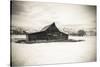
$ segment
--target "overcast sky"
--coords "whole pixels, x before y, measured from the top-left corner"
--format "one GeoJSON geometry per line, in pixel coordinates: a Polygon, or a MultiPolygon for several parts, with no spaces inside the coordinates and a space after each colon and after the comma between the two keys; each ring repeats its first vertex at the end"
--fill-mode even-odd
{"type": "Polygon", "coordinates": [[[84,25],[89,26],[87,25],[91,26],[95,26],[96,22],[96,8],[95,6],[83,5],[79,5],[67,4],[51,3],[38,2],[30,1],[13,1],[12,4],[12,25],[14,26],[18,26],[28,30],[33,30],[33,29],[38,31],[45,26],[50,24],[54,22],[55,22],[57,27],[60,29],[61,29],[66,25],[79,25],[77,24],[84,26],[82,25],[86,26],[84,25]]]}

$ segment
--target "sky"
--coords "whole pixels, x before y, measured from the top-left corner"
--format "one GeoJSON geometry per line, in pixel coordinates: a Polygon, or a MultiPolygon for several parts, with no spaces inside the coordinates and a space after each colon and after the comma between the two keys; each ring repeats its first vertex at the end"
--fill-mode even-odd
{"type": "Polygon", "coordinates": [[[82,28],[95,27],[96,23],[96,6],[86,5],[69,4],[55,3],[42,2],[26,1],[12,1],[11,13],[12,19],[12,26],[17,26],[22,28],[28,31],[34,31],[32,32],[39,31],[44,27],[53,23],[54,21],[58,29],[60,29],[62,31],[64,27],[64,26],[68,26],[68,27],[72,26],[74,28],[81,28],[81,24],[82,26],[82,28]]]}

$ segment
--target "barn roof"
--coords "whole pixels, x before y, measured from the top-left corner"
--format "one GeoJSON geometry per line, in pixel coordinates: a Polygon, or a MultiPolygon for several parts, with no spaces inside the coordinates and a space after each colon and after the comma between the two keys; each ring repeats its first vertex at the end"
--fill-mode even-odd
{"type": "MultiPolygon", "coordinates": [[[[44,27],[39,31],[35,32],[26,32],[29,33],[36,33],[45,31],[49,28],[51,27],[55,27],[55,29],[59,30],[59,32],[61,32],[56,26],[55,22],[53,22],[53,23],[44,27]]],[[[64,33],[63,31],[62,33],[64,33]]]]}
{"type": "MultiPolygon", "coordinates": [[[[41,31],[44,31],[48,29],[49,27],[54,26],[56,29],[56,26],[54,22],[52,24],[48,25],[41,29],[41,31]]],[[[57,29],[58,29],[58,28],[57,27],[57,29]]]]}

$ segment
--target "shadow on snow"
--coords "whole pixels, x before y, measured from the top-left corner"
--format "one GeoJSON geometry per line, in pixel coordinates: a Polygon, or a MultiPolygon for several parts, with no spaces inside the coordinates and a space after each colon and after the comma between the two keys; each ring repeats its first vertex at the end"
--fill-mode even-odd
{"type": "Polygon", "coordinates": [[[84,40],[79,40],[70,39],[66,40],[35,40],[31,41],[23,40],[18,40],[14,42],[17,43],[22,43],[27,44],[40,43],[44,43],[57,42],[77,42],[86,41],[84,40]]]}

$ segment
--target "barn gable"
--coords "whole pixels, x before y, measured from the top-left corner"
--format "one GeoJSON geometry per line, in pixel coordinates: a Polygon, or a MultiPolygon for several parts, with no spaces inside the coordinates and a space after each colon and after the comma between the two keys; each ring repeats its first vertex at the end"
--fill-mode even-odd
{"type": "Polygon", "coordinates": [[[55,24],[55,23],[50,24],[52,25],[48,25],[41,29],[41,31],[47,31],[54,32],[52,31],[56,32],[54,31],[59,31],[55,24]]]}

